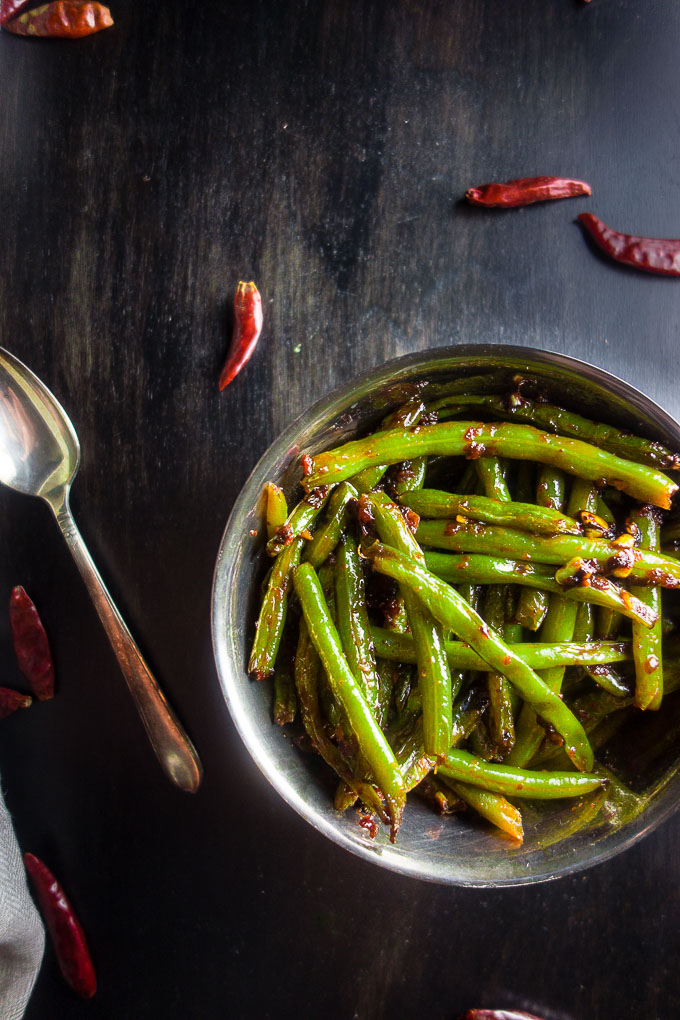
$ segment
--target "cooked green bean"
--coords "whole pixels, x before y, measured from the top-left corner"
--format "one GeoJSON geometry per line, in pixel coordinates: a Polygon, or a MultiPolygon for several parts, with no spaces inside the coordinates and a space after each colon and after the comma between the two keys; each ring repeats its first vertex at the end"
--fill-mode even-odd
{"type": "Polygon", "coordinates": [[[427,457],[419,457],[403,465],[399,471],[396,479],[392,487],[394,494],[398,497],[411,492],[421,489],[424,484],[427,468],[427,457]]]}
{"type": "Polygon", "coordinates": [[[406,792],[402,775],[393,753],[383,733],[372,714],[360,687],[356,681],[344,655],[338,633],[329,614],[317,575],[309,564],[301,564],[294,572],[294,585],[311,640],[321,660],[334,694],[341,705],[364,758],[368,764],[387,803],[390,822],[390,838],[394,842],[404,809],[406,792]]]}
{"type": "Polygon", "coordinates": [[[265,594],[263,598],[256,626],[256,633],[249,660],[248,671],[252,678],[261,681],[273,674],[287,612],[288,598],[293,569],[299,564],[303,540],[296,537],[277,557],[273,565],[265,594]]]}
{"type": "MultiPolygon", "coordinates": [[[[416,398],[409,401],[387,416],[378,428],[379,432],[389,430],[396,426],[407,428],[416,425],[425,409],[424,404],[416,398]]],[[[388,462],[372,466],[359,471],[352,478],[352,483],[361,495],[368,492],[378,485],[389,466],[388,462]]]]}
{"type": "Polygon", "coordinates": [[[523,839],[523,825],[520,811],[501,794],[452,779],[442,774],[444,781],[456,795],[469,805],[480,815],[521,843],[523,839]]]}
{"type": "MultiPolygon", "coordinates": [[[[555,666],[574,666],[627,661],[632,660],[632,645],[630,641],[613,642],[597,641],[583,644],[573,642],[545,645],[536,642],[524,643],[513,643],[513,649],[532,669],[541,670],[555,666]]],[[[371,626],[371,633],[378,658],[409,663],[416,663],[416,653],[413,638],[410,634],[400,634],[375,626],[371,626]]],[[[449,665],[456,670],[484,670],[487,662],[463,641],[445,641],[445,648],[449,665]]]]}
{"type": "MultiPolygon", "coordinates": [[[[542,465],[539,474],[536,496],[537,506],[545,512],[560,513],[564,510],[566,487],[565,474],[550,465],[542,465]]],[[[545,619],[548,612],[549,602],[548,592],[538,589],[529,590],[523,589],[520,595],[516,613],[517,622],[532,631],[537,631],[545,619]]],[[[570,533],[582,533],[579,527],[577,532],[570,533]]]]}
{"type": "MultiPolygon", "coordinates": [[[[469,406],[479,406],[502,419],[527,422],[563,436],[571,436],[602,447],[623,458],[667,470],[680,470],[680,457],[661,444],[626,432],[616,427],[594,422],[565,409],[546,402],[529,400],[522,396],[517,399],[485,394],[468,394],[455,397],[455,406],[460,409],[469,406]]],[[[440,410],[440,405],[445,406],[445,398],[437,403],[428,404],[428,410],[440,410]]]]}
{"type": "Polygon", "coordinates": [[[659,584],[663,587],[678,587],[680,583],[680,561],[648,551],[630,548],[612,541],[563,534],[551,536],[534,535],[511,529],[456,520],[422,520],[417,531],[417,539],[422,545],[459,552],[466,552],[531,560],[540,563],[562,565],[573,559],[589,559],[606,571],[630,566],[630,578],[640,584],[659,584]]]}
{"type": "Polygon", "coordinates": [[[568,599],[578,602],[586,602],[614,609],[634,620],[651,625],[654,619],[653,614],[645,604],[618,585],[606,578],[598,576],[596,582],[584,587],[564,588],[556,582],[553,571],[546,565],[529,563],[522,560],[502,559],[480,554],[451,554],[425,550],[425,564],[435,575],[455,585],[465,578],[479,584],[491,584],[505,581],[563,595],[568,599]]]}
{"type": "MultiPolygon", "coordinates": [[[[651,586],[647,588],[637,587],[631,588],[631,593],[645,603],[652,612],[657,614],[657,620],[652,628],[646,628],[634,623],[632,635],[636,682],[635,689],[635,703],[641,709],[659,710],[663,695],[661,595],[659,586],[651,586]]],[[[658,552],[660,540],[660,514],[652,507],[646,506],[633,513],[631,519],[639,527],[641,548],[658,552]]]]}
{"type": "Polygon", "coordinates": [[[483,496],[461,495],[430,489],[404,493],[398,501],[403,505],[412,508],[423,518],[438,519],[454,518],[457,514],[485,523],[511,527],[520,530],[549,535],[560,533],[582,535],[582,529],[578,522],[555,510],[527,503],[503,502],[483,496]]]}
{"type": "Polygon", "coordinates": [[[298,643],[295,658],[295,681],[303,725],[315,749],[352,792],[354,800],[358,795],[366,805],[374,810],[383,821],[388,821],[380,796],[372,785],[354,776],[347,762],[336,745],[331,741],[326,732],[325,720],[321,710],[319,695],[319,678],[321,670],[321,661],[310,637],[306,622],[301,620],[298,643]]]}
{"type": "MultiPolygon", "coordinates": [[[[535,709],[526,702],[522,708],[518,719],[515,745],[507,759],[509,764],[523,768],[532,758],[540,746],[545,735],[545,730],[540,724],[535,709]]],[[[578,606],[561,595],[552,594],[550,598],[548,612],[539,634],[540,639],[547,643],[568,642],[572,640],[578,606]]],[[[554,666],[539,673],[542,680],[553,692],[560,693],[565,667],[554,666]]]]}
{"type": "Polygon", "coordinates": [[[622,458],[576,439],[571,439],[538,430],[531,426],[503,423],[490,425],[468,421],[464,422],[448,422],[406,430],[395,429],[350,442],[339,448],[318,454],[313,461],[312,472],[303,480],[306,488],[337,483],[368,467],[410,459],[418,456],[442,454],[452,456],[495,456],[529,460],[550,464],[572,474],[594,481],[604,480],[644,503],[650,503],[667,509],[678,486],[660,471],[622,458]]]}
{"type": "Polygon", "coordinates": [[[492,668],[507,677],[525,700],[532,704],[538,713],[556,728],[564,740],[567,752],[579,769],[586,772],[592,765],[592,753],[582,726],[560,699],[522,659],[496,634],[487,627],[483,620],[458,594],[455,590],[403,555],[397,550],[376,543],[364,553],[372,560],[375,569],[392,577],[404,586],[410,588],[435,616],[467,643],[471,645],[492,668]]]}
{"type": "MultiPolygon", "coordinates": [[[[444,752],[451,744],[451,717],[453,696],[451,676],[444,648],[444,637],[441,626],[427,609],[423,608],[408,587],[400,586],[416,648],[420,691],[423,704],[423,732],[425,749],[428,754],[437,755],[444,752]]],[[[375,517],[379,535],[415,562],[423,561],[423,554],[408,528],[397,506],[383,493],[371,493],[361,499],[368,502],[375,517]]]]}
{"type": "Polygon", "coordinates": [[[282,489],[272,482],[268,482],[265,488],[265,517],[267,537],[269,539],[273,538],[280,528],[285,524],[288,514],[287,503],[285,495],[282,489]]]}
{"type": "Polygon", "coordinates": [[[474,461],[479,481],[485,493],[486,497],[508,503],[511,499],[505,476],[505,469],[499,457],[482,457],[474,461]]]}
{"type": "Polygon", "coordinates": [[[317,529],[312,538],[305,546],[301,558],[303,562],[308,562],[317,570],[334,550],[347,527],[348,517],[348,506],[351,500],[358,498],[358,491],[348,483],[342,483],[333,492],[328,503],[326,519],[317,529]]]}
{"type": "Polygon", "coordinates": [[[321,486],[308,492],[289,514],[285,522],[279,527],[274,535],[267,543],[267,554],[274,557],[280,554],[282,550],[311,526],[328,500],[331,489],[327,486],[321,486]]]}
{"type": "Polygon", "coordinates": [[[539,772],[513,768],[505,764],[495,764],[484,761],[462,750],[451,750],[438,770],[442,776],[517,798],[550,799],[580,796],[605,785],[606,781],[593,774],[568,772],[539,772]]]}
{"type": "Polygon", "coordinates": [[[366,604],[365,586],[361,562],[358,555],[356,538],[348,533],[338,547],[335,569],[335,585],[337,624],[344,652],[351,670],[362,691],[372,713],[377,717],[380,713],[380,680],[378,675],[366,604]]]}
{"type": "MultiPolygon", "coordinates": [[[[512,702],[512,689],[508,681],[501,673],[490,671],[487,675],[487,686],[489,697],[488,724],[489,735],[494,746],[495,757],[502,758],[511,750],[515,741],[515,731],[512,702]]],[[[492,585],[487,588],[483,614],[485,622],[500,633],[504,632],[507,591],[507,586],[492,585]]]]}

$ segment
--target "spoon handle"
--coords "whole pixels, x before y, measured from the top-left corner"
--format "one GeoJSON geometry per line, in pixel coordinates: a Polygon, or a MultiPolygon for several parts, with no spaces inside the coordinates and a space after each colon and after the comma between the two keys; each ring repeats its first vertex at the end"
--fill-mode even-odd
{"type": "Polygon", "coordinates": [[[115,653],[152,745],[165,772],[176,785],[187,792],[196,792],[202,777],[202,766],[195,749],[144,660],[134,640],[113,601],[101,577],[72,516],[68,502],[68,493],[57,505],[50,504],[66,541],[82,576],[115,653]]]}

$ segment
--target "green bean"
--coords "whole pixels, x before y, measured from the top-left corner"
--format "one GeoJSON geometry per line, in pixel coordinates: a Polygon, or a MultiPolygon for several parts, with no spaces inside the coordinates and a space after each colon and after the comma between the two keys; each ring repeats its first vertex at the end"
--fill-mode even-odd
{"type": "Polygon", "coordinates": [[[498,457],[482,457],[474,462],[480,484],[488,498],[505,502],[509,502],[511,498],[505,477],[505,468],[498,457]]]}
{"type": "Polygon", "coordinates": [[[353,734],[387,802],[390,825],[390,839],[394,842],[404,809],[406,792],[402,775],[393,753],[383,733],[372,714],[359,685],[356,681],[343,653],[338,633],[329,614],[317,575],[309,564],[302,564],[295,571],[293,581],[311,640],[322,662],[330,685],[346,715],[353,734]]]}
{"type": "MultiPolygon", "coordinates": [[[[635,703],[641,709],[659,710],[663,695],[661,595],[658,585],[647,588],[635,587],[631,589],[632,594],[646,604],[652,613],[657,613],[657,620],[652,628],[645,628],[634,622],[632,635],[636,682],[635,687],[635,703]]],[[[633,513],[631,519],[639,527],[641,548],[657,552],[659,548],[660,538],[660,522],[658,512],[651,507],[643,507],[633,513]]]]}
{"type": "Polygon", "coordinates": [[[256,626],[256,633],[249,660],[248,673],[255,679],[261,681],[273,674],[286,617],[289,591],[293,571],[300,561],[303,538],[297,538],[279,554],[274,562],[265,594],[263,598],[256,626]]]}
{"type": "Polygon", "coordinates": [[[644,503],[651,503],[667,509],[678,486],[658,470],[622,458],[578,440],[552,435],[529,426],[503,423],[490,425],[469,422],[449,422],[419,427],[410,431],[395,429],[350,442],[339,448],[318,454],[314,459],[312,471],[304,480],[307,490],[319,485],[335,484],[366,468],[385,463],[392,463],[424,455],[441,454],[452,456],[462,455],[474,458],[487,455],[532,460],[553,465],[569,473],[594,481],[604,480],[644,503]]]}
{"type": "Polygon", "coordinates": [[[442,774],[443,780],[450,787],[452,791],[479,814],[500,829],[517,840],[519,845],[523,840],[523,825],[520,811],[501,794],[482,789],[467,783],[458,782],[442,774]]]}
{"type": "Polygon", "coordinates": [[[521,559],[525,558],[535,562],[562,565],[575,558],[592,560],[606,570],[616,568],[619,563],[631,567],[630,579],[640,584],[659,584],[664,587],[676,587],[680,585],[680,562],[646,550],[634,550],[612,541],[561,534],[550,537],[525,533],[517,530],[458,521],[422,520],[417,531],[418,540],[422,545],[461,552],[470,552],[521,559]]]}
{"type": "Polygon", "coordinates": [[[592,667],[587,670],[587,675],[593,679],[597,685],[607,692],[617,697],[630,697],[631,693],[631,685],[624,679],[608,664],[600,664],[592,667]]]}
{"type": "Polygon", "coordinates": [[[427,465],[427,457],[420,457],[405,463],[400,470],[392,488],[397,497],[416,491],[422,488],[425,480],[427,465]]]}
{"type": "MultiPolygon", "coordinates": [[[[395,755],[403,774],[407,791],[413,789],[431,769],[436,767],[438,760],[425,754],[423,743],[423,727],[422,718],[418,718],[411,732],[404,736],[399,742],[394,744],[395,755]]],[[[477,691],[471,691],[466,694],[457,705],[452,714],[452,728],[451,747],[455,747],[469,737],[484,710],[485,702],[477,691]]]]}
{"type": "Polygon", "coordinates": [[[433,519],[451,518],[460,515],[485,523],[512,527],[524,531],[550,535],[561,533],[581,535],[582,529],[578,522],[555,510],[527,503],[503,502],[483,496],[467,496],[429,489],[404,493],[398,502],[415,510],[421,517],[433,519]]]}
{"type": "MultiPolygon", "coordinates": [[[[616,427],[594,422],[563,408],[540,401],[533,401],[522,397],[513,401],[501,396],[468,394],[458,396],[455,400],[456,407],[461,409],[467,406],[481,406],[497,417],[514,421],[524,421],[561,435],[574,437],[597,445],[619,456],[644,464],[668,470],[680,470],[680,458],[660,443],[627,433],[616,427]]],[[[428,405],[428,410],[441,410],[436,403],[428,405]]]]}
{"type": "Polygon", "coordinates": [[[289,514],[285,522],[268,542],[266,547],[268,555],[275,557],[286,547],[303,532],[309,529],[328,500],[331,491],[329,486],[321,486],[310,490],[289,514]]]}
{"type": "MultiPolygon", "coordinates": [[[[536,503],[544,512],[561,513],[564,509],[566,486],[565,477],[563,472],[549,465],[544,465],[540,468],[536,497],[536,503]]],[[[549,602],[548,592],[538,589],[531,590],[523,589],[520,595],[516,613],[516,620],[523,626],[533,631],[537,631],[545,619],[548,612],[549,602]]],[[[572,533],[582,533],[579,527],[577,532],[572,533]]]]}
{"type": "MultiPolygon", "coordinates": [[[[450,746],[452,701],[456,694],[452,690],[452,682],[444,647],[444,637],[441,626],[432,616],[428,610],[422,607],[408,587],[400,586],[416,648],[420,691],[423,703],[423,722],[424,744],[427,753],[435,756],[443,752],[450,746]]],[[[396,546],[404,555],[415,562],[422,561],[423,554],[408,528],[397,506],[383,493],[370,493],[362,497],[370,506],[375,517],[379,535],[396,546]]]]}
{"type": "MultiPolygon", "coordinates": [[[[378,428],[378,432],[383,432],[391,429],[396,426],[407,428],[416,425],[425,409],[423,403],[417,399],[412,399],[387,416],[378,428]]],[[[361,495],[368,492],[378,485],[389,466],[388,462],[372,466],[358,472],[352,479],[353,485],[361,495]]]]}
{"type": "MultiPolygon", "coordinates": [[[[515,745],[508,757],[508,763],[514,766],[523,767],[530,761],[540,746],[545,735],[545,730],[540,724],[536,712],[532,706],[526,703],[522,707],[518,720],[515,745]]],[[[543,642],[555,643],[572,640],[578,606],[574,602],[570,602],[562,596],[553,594],[550,598],[549,609],[539,635],[543,642]]],[[[565,667],[552,667],[539,673],[544,683],[555,693],[560,693],[565,667]]]]}
{"type": "Polygon", "coordinates": [[[283,524],[284,525],[288,515],[287,503],[285,495],[282,489],[272,482],[268,482],[265,488],[265,514],[266,530],[268,539],[273,538],[283,524]]]}
{"type": "Polygon", "coordinates": [[[303,562],[308,562],[317,570],[335,549],[342,535],[346,529],[348,520],[348,506],[351,500],[358,498],[358,491],[348,483],[342,483],[333,492],[329,500],[326,519],[318,528],[314,534],[312,540],[307,542],[301,558],[303,562]]]}
{"type": "Polygon", "coordinates": [[[491,584],[505,581],[563,595],[568,599],[616,609],[630,618],[651,625],[654,618],[647,606],[624,589],[606,578],[598,576],[595,583],[582,587],[564,588],[556,582],[552,570],[546,565],[529,563],[523,560],[495,559],[490,556],[472,553],[459,555],[425,550],[425,565],[437,576],[456,586],[463,577],[478,584],[491,584]]]}
{"type": "MultiPolygon", "coordinates": [[[[494,757],[504,757],[511,749],[515,741],[515,730],[512,706],[511,687],[508,681],[501,673],[490,671],[487,675],[487,685],[489,696],[489,704],[488,723],[489,735],[494,746],[494,757]]],[[[484,610],[484,619],[488,626],[498,631],[503,632],[507,597],[507,587],[495,585],[487,588],[484,610]]]]}
{"type": "MultiPolygon", "coordinates": [[[[513,649],[532,669],[541,670],[555,666],[574,666],[625,661],[632,660],[632,645],[630,641],[613,642],[597,641],[583,644],[571,642],[547,645],[534,642],[513,644],[513,649]]],[[[409,634],[400,634],[375,626],[371,626],[371,633],[378,658],[409,663],[416,663],[416,653],[413,637],[409,634]]],[[[462,641],[445,641],[445,648],[449,665],[456,670],[484,670],[487,662],[477,653],[462,641]]]]}
{"type": "Polygon", "coordinates": [[[462,750],[451,750],[438,770],[442,776],[517,798],[550,799],[579,796],[604,786],[606,781],[595,775],[570,772],[539,772],[513,768],[505,764],[494,764],[486,762],[462,750]]]}
{"type": "Polygon", "coordinates": [[[354,800],[358,795],[364,803],[378,814],[383,821],[389,821],[378,793],[371,784],[359,779],[353,775],[348,764],[337,747],[328,737],[319,699],[319,683],[321,668],[321,661],[311,640],[307,626],[303,618],[300,624],[299,636],[295,660],[295,681],[303,725],[316,751],[335,772],[352,792],[354,800]]]}
{"type": "Polygon", "coordinates": [[[377,670],[366,605],[364,577],[355,538],[350,532],[338,546],[335,570],[335,585],[337,625],[348,664],[374,716],[380,716],[380,682],[377,670]]]}
{"type": "Polygon", "coordinates": [[[524,699],[534,706],[537,712],[556,728],[565,741],[567,752],[580,770],[586,771],[592,766],[592,753],[582,727],[562,701],[514,651],[486,626],[482,618],[449,586],[396,550],[376,543],[364,553],[373,563],[375,569],[392,577],[415,592],[417,596],[442,623],[458,634],[461,639],[472,646],[491,667],[508,678],[524,699]]]}
{"type": "Polygon", "coordinates": [[[590,481],[579,478],[575,478],[572,483],[571,491],[567,505],[567,512],[570,516],[575,517],[579,513],[584,510],[590,513],[596,512],[597,508],[597,490],[590,481]]]}

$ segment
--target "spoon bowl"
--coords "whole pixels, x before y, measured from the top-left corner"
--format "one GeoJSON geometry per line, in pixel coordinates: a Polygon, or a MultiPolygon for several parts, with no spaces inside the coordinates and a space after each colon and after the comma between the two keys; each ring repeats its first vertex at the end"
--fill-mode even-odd
{"type": "Polygon", "coordinates": [[[195,792],[201,782],[202,768],[197,753],[147,665],[105,586],[73,519],[69,504],[70,487],[80,465],[80,446],[76,432],[67,414],[54,396],[37,377],[17,358],[0,347],[0,482],[18,492],[42,498],[51,508],[78,567],[109,638],[158,759],[171,781],[187,792],[195,792]]]}

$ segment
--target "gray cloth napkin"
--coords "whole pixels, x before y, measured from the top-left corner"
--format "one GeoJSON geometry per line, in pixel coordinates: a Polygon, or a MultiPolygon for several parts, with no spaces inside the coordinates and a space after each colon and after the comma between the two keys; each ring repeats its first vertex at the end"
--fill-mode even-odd
{"type": "Polygon", "coordinates": [[[0,1017],[4,1020],[20,1020],[23,1015],[41,963],[44,947],[44,929],[39,915],[29,893],[22,859],[9,815],[0,790],[0,1017]]]}

